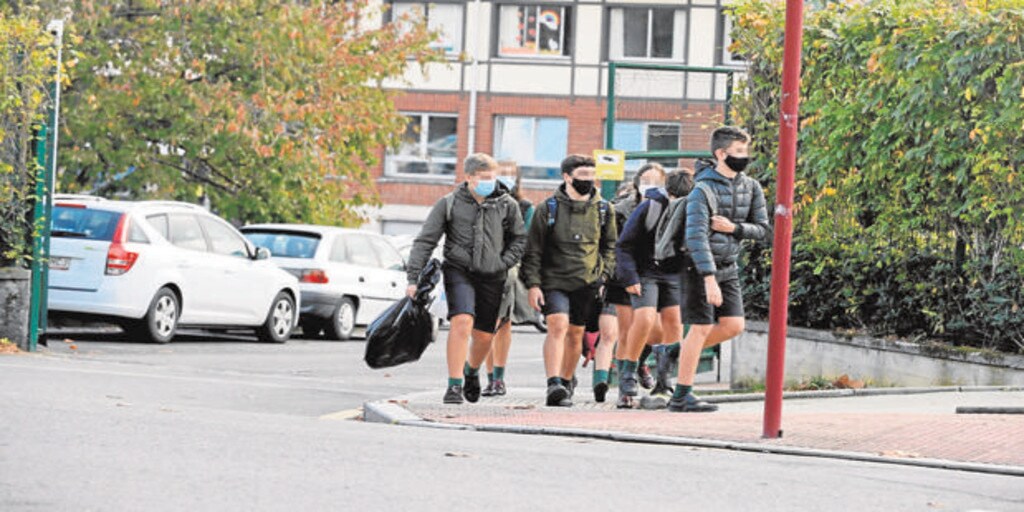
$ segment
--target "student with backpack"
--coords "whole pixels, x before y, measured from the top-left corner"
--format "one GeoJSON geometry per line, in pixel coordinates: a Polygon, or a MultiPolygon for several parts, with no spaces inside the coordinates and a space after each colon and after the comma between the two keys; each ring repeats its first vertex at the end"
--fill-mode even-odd
{"type": "MultiPolygon", "coordinates": [[[[519,264],[509,269],[499,313],[499,326],[486,360],[488,384],[480,394],[485,397],[504,396],[507,392],[505,381],[505,371],[511,345],[511,334],[513,323],[525,323],[527,318],[519,318],[517,304],[526,302],[526,289],[519,277],[519,264]]],[[[534,211],[533,204],[522,197],[520,192],[521,176],[515,161],[500,161],[497,179],[499,184],[517,203],[524,222],[524,226],[528,231],[534,211]]],[[[534,313],[531,308],[528,313],[534,313]]]]}
{"type": "Polygon", "coordinates": [[[413,245],[407,266],[408,294],[414,296],[418,277],[442,235],[445,235],[443,273],[450,325],[447,348],[448,384],[443,400],[447,404],[461,404],[464,399],[476,403],[480,396],[479,368],[490,350],[492,339],[498,323],[499,309],[508,270],[519,262],[526,246],[526,234],[519,206],[496,181],[497,163],[487,154],[472,154],[464,160],[465,182],[435,203],[413,245]],[[472,334],[472,345],[467,344],[472,334]]]}
{"type": "Polygon", "coordinates": [[[596,304],[600,288],[614,269],[614,245],[616,237],[616,225],[608,203],[601,198],[595,187],[595,162],[590,156],[570,155],[561,162],[563,184],[535,212],[521,269],[522,278],[529,290],[529,300],[532,307],[546,315],[548,331],[544,346],[544,356],[547,379],[546,405],[571,407],[572,381],[582,350],[582,339],[588,317],[596,304]]]}
{"type": "Polygon", "coordinates": [[[657,262],[654,257],[655,239],[657,228],[669,203],[669,198],[665,187],[666,173],[658,163],[648,163],[640,171],[652,179],[640,189],[645,199],[636,208],[622,229],[616,245],[617,281],[623,284],[630,295],[633,311],[632,323],[624,348],[625,358],[619,358],[620,378],[618,408],[632,408],[638,392],[640,357],[650,338],[651,331],[660,315],[662,330],[661,341],[675,342],[682,339],[682,328],[679,309],[680,291],[679,269],[677,265],[670,266],[657,262]]]}
{"type": "Polygon", "coordinates": [[[691,326],[683,342],[679,360],[678,380],[667,409],[673,412],[709,412],[717,410],[717,406],[707,403],[692,393],[692,386],[701,351],[737,336],[745,327],[744,312],[737,265],[743,240],[762,240],[767,238],[771,230],[768,219],[764,194],[760,183],[743,173],[749,163],[750,136],[739,128],[729,126],[715,129],[711,138],[711,150],[715,158],[715,163],[699,162],[695,187],[686,200],[685,228],[672,233],[671,240],[675,240],[679,231],[685,234],[685,254],[682,275],[683,292],[682,305],[683,321],[691,326]]]}

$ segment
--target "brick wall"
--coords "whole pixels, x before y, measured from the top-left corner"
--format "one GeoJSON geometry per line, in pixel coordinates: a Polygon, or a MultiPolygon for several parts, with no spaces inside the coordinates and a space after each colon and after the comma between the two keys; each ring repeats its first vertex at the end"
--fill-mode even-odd
{"type": "MultiPolygon", "coordinates": [[[[565,117],[569,120],[568,153],[590,154],[594,149],[603,148],[606,107],[605,101],[592,98],[578,98],[494,95],[479,95],[475,152],[493,153],[494,127],[493,118],[498,115],[565,117]]],[[[686,149],[707,149],[711,131],[722,121],[722,104],[645,101],[641,102],[621,101],[617,107],[616,119],[675,122],[682,125],[680,147],[686,149]]],[[[407,92],[397,96],[394,103],[400,111],[459,114],[457,155],[465,155],[468,150],[468,126],[469,94],[439,93],[407,92]]],[[[385,178],[383,164],[373,171],[382,203],[389,204],[430,205],[452,188],[455,182],[462,181],[462,167],[460,161],[453,181],[441,183],[427,183],[406,179],[385,178]]],[[[542,189],[524,189],[524,196],[535,203],[548,196],[553,188],[545,185],[542,189]]],[[[682,161],[682,165],[692,165],[692,161],[682,161]]],[[[384,152],[382,148],[380,152],[382,163],[384,152]]]]}

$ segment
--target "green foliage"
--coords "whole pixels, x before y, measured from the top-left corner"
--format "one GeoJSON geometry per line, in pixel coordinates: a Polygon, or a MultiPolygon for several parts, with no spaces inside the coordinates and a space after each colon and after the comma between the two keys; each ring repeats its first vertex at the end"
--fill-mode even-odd
{"type": "Polygon", "coordinates": [[[11,266],[25,267],[30,259],[33,228],[31,217],[34,200],[38,164],[35,158],[34,136],[44,122],[47,108],[50,103],[48,83],[52,81],[56,63],[53,39],[39,22],[27,15],[17,15],[0,10],[0,267],[11,266]]]}
{"type": "MultiPolygon", "coordinates": [[[[801,94],[801,126],[796,189],[791,314],[795,323],[818,327],[860,327],[872,332],[944,336],[980,346],[1024,351],[1024,320],[1018,311],[1024,300],[1024,192],[1020,183],[1024,136],[1024,6],[1019,0],[986,2],[943,0],[914,2],[879,0],[836,4],[806,13],[801,94]]],[[[735,5],[734,51],[750,57],[751,71],[746,90],[736,101],[737,118],[754,133],[757,153],[765,156],[753,172],[767,183],[775,173],[778,115],[784,21],[782,2],[742,0],[735,5]]],[[[746,284],[756,311],[766,309],[770,251],[755,252],[747,263],[752,272],[746,284]]]]}
{"type": "Polygon", "coordinates": [[[300,2],[281,0],[145,0],[139,1],[85,0],[78,2],[72,18],[77,28],[77,78],[65,97],[65,129],[62,134],[60,190],[140,199],[157,198],[196,202],[208,197],[215,211],[238,222],[267,221],[345,224],[357,221],[356,206],[377,201],[369,170],[379,161],[379,147],[393,143],[405,126],[387,91],[378,86],[385,80],[400,77],[411,64],[437,59],[425,24],[369,26],[363,18],[373,14],[368,2],[300,2]]]}

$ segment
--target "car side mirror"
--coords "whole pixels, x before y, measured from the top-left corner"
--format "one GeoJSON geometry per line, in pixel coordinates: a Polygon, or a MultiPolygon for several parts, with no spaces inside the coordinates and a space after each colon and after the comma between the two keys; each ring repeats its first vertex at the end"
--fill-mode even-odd
{"type": "Polygon", "coordinates": [[[257,247],[255,253],[254,259],[258,261],[259,260],[266,260],[271,258],[271,253],[268,248],[262,247],[257,247]]]}

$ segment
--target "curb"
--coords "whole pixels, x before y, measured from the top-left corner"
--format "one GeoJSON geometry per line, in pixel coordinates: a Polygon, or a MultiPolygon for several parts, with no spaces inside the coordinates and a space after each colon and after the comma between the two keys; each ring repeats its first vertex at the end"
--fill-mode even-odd
{"type": "MultiPolygon", "coordinates": [[[[961,471],[1019,477],[1024,477],[1024,466],[1009,466],[926,458],[908,458],[888,457],[867,453],[785,446],[762,443],[750,443],[612,431],[512,425],[463,425],[443,423],[425,420],[402,406],[400,398],[389,400],[364,403],[364,421],[371,423],[382,423],[401,426],[467,431],[528,435],[541,435],[593,439],[610,441],[690,447],[841,460],[961,471]]],[[[784,393],[785,398],[818,398],[951,392],[1024,391],[1024,386],[950,386],[939,388],[888,388],[868,390],[831,390],[784,393]]],[[[748,394],[726,397],[706,396],[709,403],[713,397],[727,400],[714,400],[720,403],[764,400],[764,394],[748,394]]]]}
{"type": "MultiPolygon", "coordinates": [[[[783,399],[839,398],[844,397],[924,394],[936,393],[957,392],[1007,392],[1024,391],[1024,386],[945,386],[943,387],[920,387],[886,388],[841,389],[827,390],[799,391],[789,391],[783,393],[783,399]]],[[[728,403],[764,401],[765,393],[743,393],[741,394],[703,394],[701,398],[710,403],[728,403]]]]}

